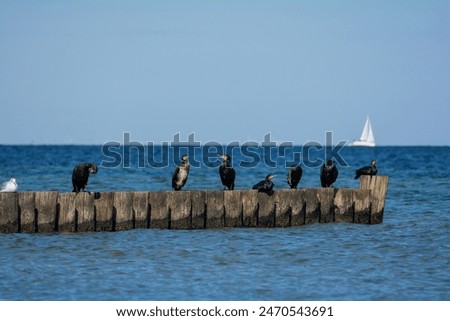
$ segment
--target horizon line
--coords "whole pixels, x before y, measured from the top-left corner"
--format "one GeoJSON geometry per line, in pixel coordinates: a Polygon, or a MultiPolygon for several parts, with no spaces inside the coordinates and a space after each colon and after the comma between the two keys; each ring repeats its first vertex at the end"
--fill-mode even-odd
{"type": "MultiPolygon", "coordinates": [[[[104,143],[0,143],[0,146],[21,146],[25,147],[30,146],[80,146],[78,147],[88,146],[92,147],[97,146],[102,146],[111,142],[106,142],[104,143]]],[[[346,144],[342,147],[349,147],[357,149],[366,148],[370,149],[380,147],[450,147],[450,144],[446,145],[438,144],[439,145],[425,144],[387,144],[377,145],[373,147],[361,146],[351,146],[346,144]]],[[[335,145],[327,145],[316,142],[317,144],[308,143],[312,146],[318,145],[328,147],[337,146],[335,145]]],[[[224,146],[228,144],[226,144],[220,143],[212,146],[224,146]]],[[[294,144],[291,146],[303,146],[307,144],[294,144]]],[[[164,144],[160,143],[158,144],[154,144],[154,146],[161,146],[164,144]]],[[[127,145],[134,146],[133,144],[121,144],[121,146],[127,145]]],[[[143,144],[144,146],[148,145],[148,141],[147,144],[143,144]]],[[[207,144],[203,144],[200,146],[204,146],[207,144]]],[[[277,146],[280,146],[277,141],[277,146]]],[[[190,146],[187,143],[186,146],[190,146]]],[[[170,147],[170,142],[168,146],[170,147]]],[[[183,146],[183,144],[180,145],[183,146]]]]}

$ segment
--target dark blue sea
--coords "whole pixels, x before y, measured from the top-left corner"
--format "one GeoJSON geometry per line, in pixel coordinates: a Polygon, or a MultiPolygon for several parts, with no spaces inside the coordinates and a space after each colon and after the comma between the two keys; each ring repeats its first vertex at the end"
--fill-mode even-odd
{"type": "MultiPolygon", "coordinates": [[[[365,148],[346,147],[331,152],[331,156],[338,157],[340,174],[334,187],[359,187],[359,182],[353,179],[354,169],[369,164],[371,159],[377,159],[379,174],[390,177],[383,223],[376,225],[330,223],[288,228],[244,228],[201,230],[174,230],[144,229],[119,232],[99,232],[72,234],[0,234],[0,300],[450,300],[450,147],[387,147],[365,148]]],[[[180,153],[165,147],[105,148],[101,146],[11,146],[0,146],[0,182],[16,177],[20,191],[52,190],[71,191],[71,175],[73,167],[79,162],[96,162],[99,166],[98,174],[90,176],[88,187],[89,191],[147,190],[170,190],[172,173],[180,153]]],[[[301,162],[304,171],[300,187],[319,187],[319,162],[327,157],[324,149],[295,147],[291,149],[270,151],[251,147],[242,153],[237,149],[233,150],[233,165],[237,170],[236,189],[248,189],[270,172],[277,175],[274,188],[287,188],[286,175],[289,164],[301,162]]],[[[217,147],[187,150],[193,164],[185,190],[222,189],[218,174],[216,154],[222,151],[217,147]]]]}

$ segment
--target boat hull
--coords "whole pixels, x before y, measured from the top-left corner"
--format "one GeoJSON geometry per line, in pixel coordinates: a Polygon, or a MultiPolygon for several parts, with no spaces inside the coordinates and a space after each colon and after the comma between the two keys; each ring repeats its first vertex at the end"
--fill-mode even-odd
{"type": "Polygon", "coordinates": [[[350,146],[354,146],[358,147],[356,146],[363,147],[375,147],[375,143],[374,142],[360,141],[355,141],[351,143],[350,146]]]}

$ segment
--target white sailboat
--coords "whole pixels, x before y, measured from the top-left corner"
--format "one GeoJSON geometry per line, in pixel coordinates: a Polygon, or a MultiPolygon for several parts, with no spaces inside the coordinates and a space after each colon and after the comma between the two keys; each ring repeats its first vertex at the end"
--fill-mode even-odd
{"type": "Polygon", "coordinates": [[[367,116],[366,120],[360,139],[358,140],[353,141],[350,146],[358,146],[375,147],[375,141],[369,117],[367,116]]]}

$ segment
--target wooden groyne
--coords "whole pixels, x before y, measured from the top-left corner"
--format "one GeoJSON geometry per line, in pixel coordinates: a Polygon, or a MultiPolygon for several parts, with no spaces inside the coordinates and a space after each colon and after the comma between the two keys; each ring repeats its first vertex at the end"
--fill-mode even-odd
{"type": "Polygon", "coordinates": [[[385,176],[362,176],[359,188],[308,188],[293,190],[288,189],[276,190],[272,196],[252,190],[243,190],[225,191],[219,190],[165,191],[138,191],[79,193],[63,193],[51,191],[0,193],[0,233],[38,233],[104,231],[116,231],[143,228],[182,229],[194,229],[236,227],[286,227],[317,223],[346,222],[351,223],[374,224],[382,223],[389,177],[385,176]]]}

